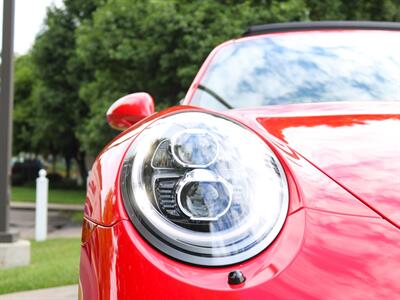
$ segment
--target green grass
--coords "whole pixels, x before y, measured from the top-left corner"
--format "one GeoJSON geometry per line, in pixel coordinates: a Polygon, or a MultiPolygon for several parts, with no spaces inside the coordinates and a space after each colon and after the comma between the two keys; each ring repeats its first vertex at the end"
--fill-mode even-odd
{"type": "MultiPolygon", "coordinates": [[[[85,190],[67,190],[53,189],[49,188],[49,203],[75,204],[83,204],[85,200],[85,190]]],[[[12,193],[11,197],[12,201],[19,202],[35,202],[35,187],[12,187],[12,193]]]]}
{"type": "Polygon", "coordinates": [[[74,284],[78,284],[79,254],[80,256],[80,239],[76,238],[60,238],[39,242],[31,241],[31,263],[29,266],[3,270],[0,270],[0,294],[10,293],[20,291],[53,287],[74,284]]]}

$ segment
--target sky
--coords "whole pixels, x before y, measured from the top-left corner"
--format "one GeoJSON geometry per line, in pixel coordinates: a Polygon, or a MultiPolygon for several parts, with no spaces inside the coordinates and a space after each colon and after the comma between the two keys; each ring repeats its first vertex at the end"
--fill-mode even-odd
{"type": "MultiPolygon", "coordinates": [[[[62,0],[15,0],[15,25],[14,48],[15,53],[21,55],[27,53],[31,47],[37,34],[41,30],[46,13],[46,8],[53,4],[57,6],[61,6],[62,0]]],[[[0,0],[1,6],[2,6],[4,0],[0,0]]]]}

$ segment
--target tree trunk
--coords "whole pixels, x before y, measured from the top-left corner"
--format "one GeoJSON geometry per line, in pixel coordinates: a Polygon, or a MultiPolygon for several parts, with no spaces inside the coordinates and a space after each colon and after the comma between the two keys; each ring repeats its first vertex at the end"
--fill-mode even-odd
{"type": "Polygon", "coordinates": [[[55,173],[56,173],[56,160],[57,156],[54,154],[52,154],[52,172],[55,173]]]}
{"type": "Polygon", "coordinates": [[[66,173],[66,178],[69,179],[70,179],[71,175],[71,165],[72,161],[70,157],[65,157],[65,161],[66,173]]]}
{"type": "Polygon", "coordinates": [[[83,151],[79,152],[76,158],[75,158],[77,163],[79,172],[82,179],[82,184],[86,183],[86,178],[87,180],[88,173],[86,165],[85,157],[85,153],[86,152],[83,151]]]}

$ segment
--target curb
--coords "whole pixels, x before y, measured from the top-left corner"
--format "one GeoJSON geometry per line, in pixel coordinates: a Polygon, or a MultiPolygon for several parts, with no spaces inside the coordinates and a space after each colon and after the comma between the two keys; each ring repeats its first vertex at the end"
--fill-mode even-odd
{"type": "MultiPolygon", "coordinates": [[[[48,210],[53,211],[83,211],[84,209],[84,205],[78,204],[59,204],[49,203],[48,206],[48,210]]],[[[36,205],[35,203],[15,202],[11,202],[10,204],[10,208],[12,209],[23,210],[36,210],[36,205]]]]}
{"type": "Polygon", "coordinates": [[[0,295],[0,300],[55,300],[53,299],[62,300],[74,300],[78,299],[78,285],[72,285],[68,286],[59,287],[44,289],[35,290],[23,292],[19,292],[10,294],[0,295]]]}

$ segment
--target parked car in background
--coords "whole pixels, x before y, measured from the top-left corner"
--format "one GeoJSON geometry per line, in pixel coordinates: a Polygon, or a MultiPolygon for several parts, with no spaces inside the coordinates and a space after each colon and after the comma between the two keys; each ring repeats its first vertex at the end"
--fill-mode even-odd
{"type": "Polygon", "coordinates": [[[12,183],[14,186],[23,185],[29,183],[33,184],[38,176],[39,169],[46,168],[40,159],[32,158],[27,158],[29,159],[15,160],[12,163],[12,183]]]}
{"type": "Polygon", "coordinates": [[[365,22],[319,22],[262,25],[252,27],[241,37],[224,43],[213,50],[201,68],[181,105],[156,113],[151,96],[143,92],[129,95],[112,104],[107,114],[109,125],[125,131],[106,146],[95,161],[89,180],[83,225],[80,271],[80,297],[86,299],[397,299],[400,291],[400,24],[365,22]]]}

